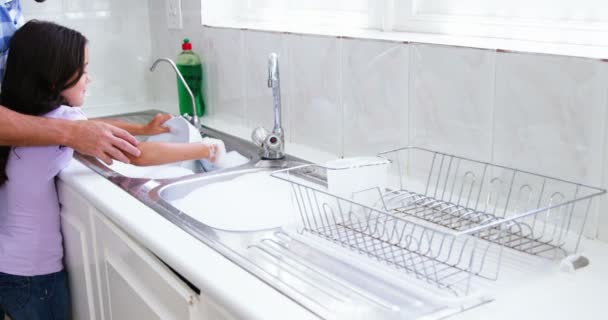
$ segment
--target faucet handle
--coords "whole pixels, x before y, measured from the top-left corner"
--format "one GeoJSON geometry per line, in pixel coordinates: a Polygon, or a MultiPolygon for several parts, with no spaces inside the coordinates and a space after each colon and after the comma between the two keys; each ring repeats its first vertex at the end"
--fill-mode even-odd
{"type": "Polygon", "coordinates": [[[266,148],[270,151],[275,152],[281,152],[282,154],[283,148],[283,144],[284,142],[282,137],[281,136],[274,133],[270,133],[266,138],[264,144],[266,148]]]}
{"type": "Polygon", "coordinates": [[[269,134],[267,130],[263,127],[258,127],[253,130],[251,138],[253,143],[258,146],[261,147],[269,134]]]}

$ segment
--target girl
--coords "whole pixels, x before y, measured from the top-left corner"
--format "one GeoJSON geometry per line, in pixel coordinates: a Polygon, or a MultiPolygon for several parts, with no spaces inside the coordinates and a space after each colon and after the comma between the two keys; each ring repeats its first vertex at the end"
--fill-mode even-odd
{"type": "MultiPolygon", "coordinates": [[[[70,161],[73,151],[65,146],[48,146],[44,147],[0,147],[0,308],[7,312],[13,320],[32,319],[70,319],[69,296],[65,272],[62,263],[63,253],[60,226],[60,210],[54,178],[70,161]]],[[[78,106],[83,105],[87,84],[91,81],[87,72],[88,54],[85,37],[78,32],[50,22],[30,21],[16,32],[11,41],[5,76],[0,94],[0,104],[24,114],[73,120],[86,118],[78,106]]],[[[214,160],[215,151],[223,148],[219,145],[155,143],[142,142],[138,146],[142,152],[140,157],[130,159],[136,164],[149,165],[204,158],[214,160]]],[[[114,122],[133,134],[155,134],[168,131],[160,125],[171,116],[158,114],[151,122],[143,126],[114,122]]]]}

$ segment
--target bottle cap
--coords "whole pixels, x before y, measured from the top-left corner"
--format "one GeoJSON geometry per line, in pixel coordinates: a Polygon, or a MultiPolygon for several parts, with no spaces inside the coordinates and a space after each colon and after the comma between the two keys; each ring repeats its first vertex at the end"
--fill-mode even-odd
{"type": "Polygon", "coordinates": [[[188,38],[185,38],[183,41],[182,46],[182,50],[192,50],[192,46],[191,43],[190,43],[188,38]]]}

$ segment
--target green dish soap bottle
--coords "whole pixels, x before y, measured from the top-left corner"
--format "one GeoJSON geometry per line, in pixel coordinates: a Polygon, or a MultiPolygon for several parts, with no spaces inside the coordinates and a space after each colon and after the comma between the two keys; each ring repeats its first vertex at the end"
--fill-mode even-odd
{"type": "MultiPolygon", "coordinates": [[[[202,63],[200,57],[192,51],[192,46],[188,38],[183,40],[182,47],[182,52],[177,56],[176,65],[194,95],[198,117],[204,116],[205,106],[203,95],[203,84],[204,86],[202,63]]],[[[178,77],[177,79],[180,115],[187,114],[191,116],[193,115],[191,98],[186,89],[178,77]]]]}

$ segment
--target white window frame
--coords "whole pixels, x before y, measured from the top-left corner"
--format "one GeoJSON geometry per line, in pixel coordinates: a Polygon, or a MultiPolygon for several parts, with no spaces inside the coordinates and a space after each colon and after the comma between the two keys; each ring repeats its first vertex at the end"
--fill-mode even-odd
{"type": "Polygon", "coordinates": [[[377,28],[378,10],[382,1],[369,0],[369,13],[354,12],[346,10],[337,12],[325,10],[292,10],[285,5],[277,8],[250,8],[255,5],[256,0],[201,0],[202,20],[203,25],[223,27],[248,27],[280,31],[287,31],[307,33],[311,30],[322,29],[340,34],[347,30],[355,30],[377,28]],[[214,14],[206,14],[210,11],[214,11],[214,14]]]}
{"type": "Polygon", "coordinates": [[[542,42],[600,46],[608,46],[608,20],[591,22],[579,19],[541,19],[510,17],[475,16],[465,15],[433,14],[418,12],[417,2],[425,0],[386,0],[389,6],[395,6],[395,1],[400,1],[402,10],[395,12],[389,27],[385,29],[401,32],[415,32],[463,36],[469,36],[542,42]]]}
{"type": "MultiPolygon", "coordinates": [[[[243,6],[255,4],[255,0],[201,0],[202,8],[203,25],[211,26],[244,28],[301,33],[326,34],[340,36],[360,36],[374,38],[397,39],[400,34],[411,34],[478,37],[482,39],[487,38],[494,40],[506,39],[527,41],[533,43],[558,44],[595,46],[596,47],[608,46],[608,20],[591,22],[582,20],[537,19],[527,18],[460,15],[454,14],[434,14],[420,12],[417,5],[421,0],[369,0],[369,12],[367,16],[350,12],[328,12],[321,14],[317,11],[287,12],[285,8],[253,10],[249,11],[243,6]],[[278,19],[268,19],[268,17],[282,17],[278,19]],[[211,10],[213,15],[206,15],[211,10]]],[[[409,41],[404,35],[402,40],[409,41]]]]}

